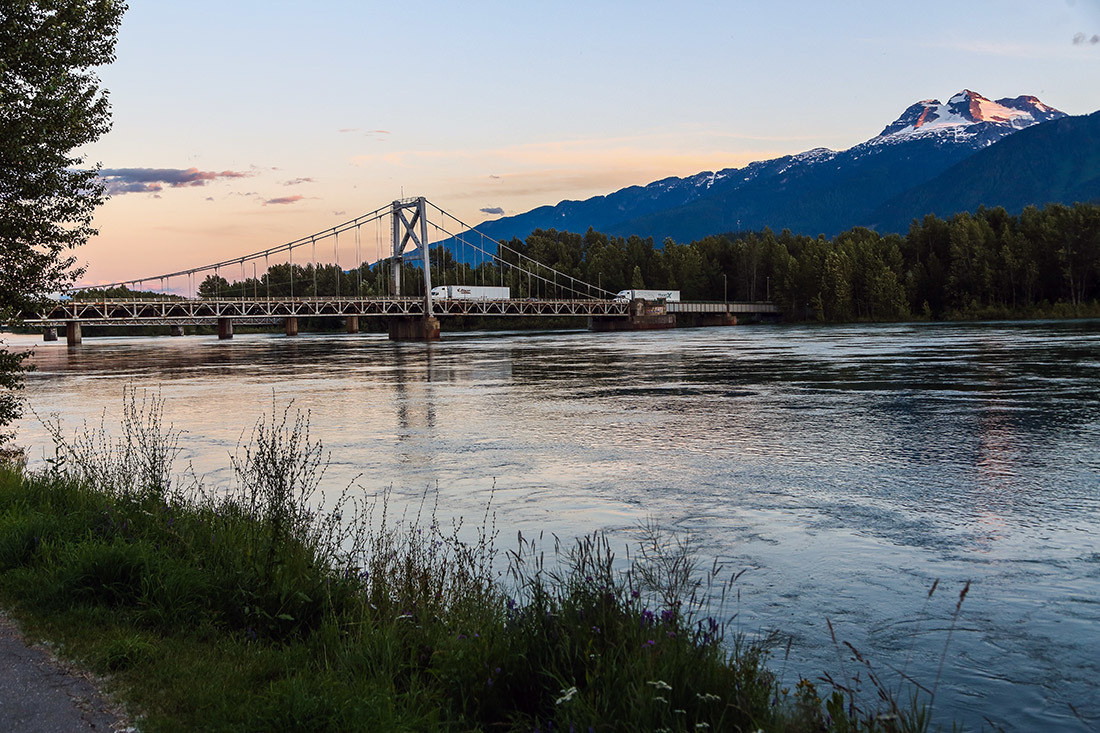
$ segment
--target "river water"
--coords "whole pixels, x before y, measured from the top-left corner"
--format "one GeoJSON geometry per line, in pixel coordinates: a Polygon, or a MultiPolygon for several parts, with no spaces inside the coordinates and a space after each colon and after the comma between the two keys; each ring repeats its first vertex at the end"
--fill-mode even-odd
{"type": "MultiPolygon", "coordinates": [[[[729,609],[738,629],[755,636],[777,628],[792,641],[776,648],[771,664],[790,683],[826,672],[851,681],[859,666],[832,641],[825,619],[895,687],[899,670],[936,692],[934,719],[980,729],[1084,731],[1100,727],[1100,321],[1027,323],[740,327],[609,334],[583,332],[446,334],[439,344],[396,344],[376,335],[241,335],[221,343],[211,336],[87,339],[76,349],[8,335],[11,345],[38,345],[26,395],[39,415],[60,414],[70,427],[119,419],[125,386],[160,391],[169,421],[186,432],[183,458],[210,484],[230,482],[229,456],[261,416],[288,404],[310,412],[312,432],[332,453],[327,485],[374,494],[389,490],[395,502],[415,502],[427,491],[439,499],[439,514],[480,522],[491,494],[502,547],[511,549],[516,532],[566,538],[605,528],[624,546],[647,518],[695,534],[704,555],[743,573],[729,609]],[[961,590],[969,579],[971,588],[953,621],[961,590]]],[[[49,453],[49,437],[30,415],[20,423],[20,439],[37,462],[49,453]]]]}

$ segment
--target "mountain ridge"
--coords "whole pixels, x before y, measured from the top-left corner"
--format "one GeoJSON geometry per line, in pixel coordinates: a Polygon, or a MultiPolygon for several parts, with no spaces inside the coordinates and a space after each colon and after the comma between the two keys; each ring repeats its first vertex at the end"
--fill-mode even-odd
{"type": "Polygon", "coordinates": [[[931,98],[911,105],[877,136],[842,151],[819,148],[717,171],[704,171],[684,178],[670,177],[582,200],[568,200],[480,224],[478,230],[499,240],[525,236],[535,229],[585,231],[590,228],[620,237],[634,234],[658,240],[688,241],[712,234],[768,227],[812,235],[823,234],[830,236],[853,226],[867,224],[886,203],[897,200],[902,205],[905,192],[926,184],[978,152],[1023,130],[1052,123],[1068,115],[1028,95],[992,100],[965,88],[943,103],[931,98]]]}

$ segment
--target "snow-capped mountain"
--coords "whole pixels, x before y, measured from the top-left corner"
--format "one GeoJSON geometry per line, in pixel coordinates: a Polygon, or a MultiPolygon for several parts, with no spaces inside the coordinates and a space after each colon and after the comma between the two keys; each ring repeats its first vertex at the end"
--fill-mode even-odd
{"type": "Polygon", "coordinates": [[[1030,95],[991,101],[968,89],[951,96],[946,104],[930,98],[909,107],[876,137],[840,152],[822,148],[715,172],[708,171],[684,178],[669,178],[581,201],[568,201],[478,225],[479,230],[498,239],[524,237],[537,228],[584,232],[590,227],[609,234],[651,236],[659,243],[667,237],[682,242],[728,231],[788,228],[797,233],[831,235],[855,225],[874,224],[873,214],[880,206],[929,181],[979,151],[1020,130],[1067,116],[1030,95]]]}
{"type": "Polygon", "coordinates": [[[893,144],[924,136],[948,137],[957,141],[970,141],[988,145],[1014,131],[1039,123],[1066,116],[1063,112],[1046,105],[1033,96],[1022,96],[992,101],[973,91],[965,89],[950,98],[946,105],[935,99],[918,102],[905,110],[902,115],[868,143],[874,145],[893,144]]]}

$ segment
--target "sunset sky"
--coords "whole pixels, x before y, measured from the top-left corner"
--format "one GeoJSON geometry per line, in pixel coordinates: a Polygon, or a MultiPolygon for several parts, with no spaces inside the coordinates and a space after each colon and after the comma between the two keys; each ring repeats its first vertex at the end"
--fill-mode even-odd
{"type": "Polygon", "coordinates": [[[85,284],[143,277],[239,256],[338,224],[403,196],[423,196],[465,220],[475,222],[656,180],[729,167],[821,146],[843,150],[874,136],[913,102],[971,89],[991,99],[1029,94],[1072,115],[1100,110],[1100,0],[881,3],[646,1],[402,3],[211,0],[131,0],[120,33],[117,62],[99,72],[113,105],[114,130],[86,151],[90,162],[100,162],[114,194],[96,216],[100,233],[79,254],[89,266],[85,284]]]}

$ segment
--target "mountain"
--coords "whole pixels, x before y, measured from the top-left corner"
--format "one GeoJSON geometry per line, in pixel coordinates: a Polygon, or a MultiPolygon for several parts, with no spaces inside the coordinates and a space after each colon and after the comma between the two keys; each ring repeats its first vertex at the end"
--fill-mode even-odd
{"type": "MultiPolygon", "coordinates": [[[[685,178],[669,178],[581,201],[568,201],[480,224],[477,229],[497,239],[522,238],[538,227],[584,232],[590,227],[609,234],[651,236],[660,243],[667,237],[683,242],[726,231],[788,228],[798,233],[832,235],[850,227],[888,217],[881,210],[891,202],[905,206],[904,194],[931,181],[960,162],[1020,131],[1066,117],[1063,113],[1028,95],[992,101],[970,90],[963,90],[944,103],[934,99],[917,102],[870,140],[840,152],[822,148],[716,172],[705,172],[685,178]]],[[[895,209],[888,214],[897,220],[895,209]]]]}
{"type": "Polygon", "coordinates": [[[932,213],[944,218],[963,211],[974,211],[980,206],[1001,206],[1013,214],[1032,204],[1040,206],[1049,203],[1100,202],[1100,111],[1087,116],[1062,118],[1047,124],[1035,126],[978,152],[925,183],[917,186],[883,204],[870,217],[866,223],[882,231],[904,231],[914,216],[932,213]]]}

